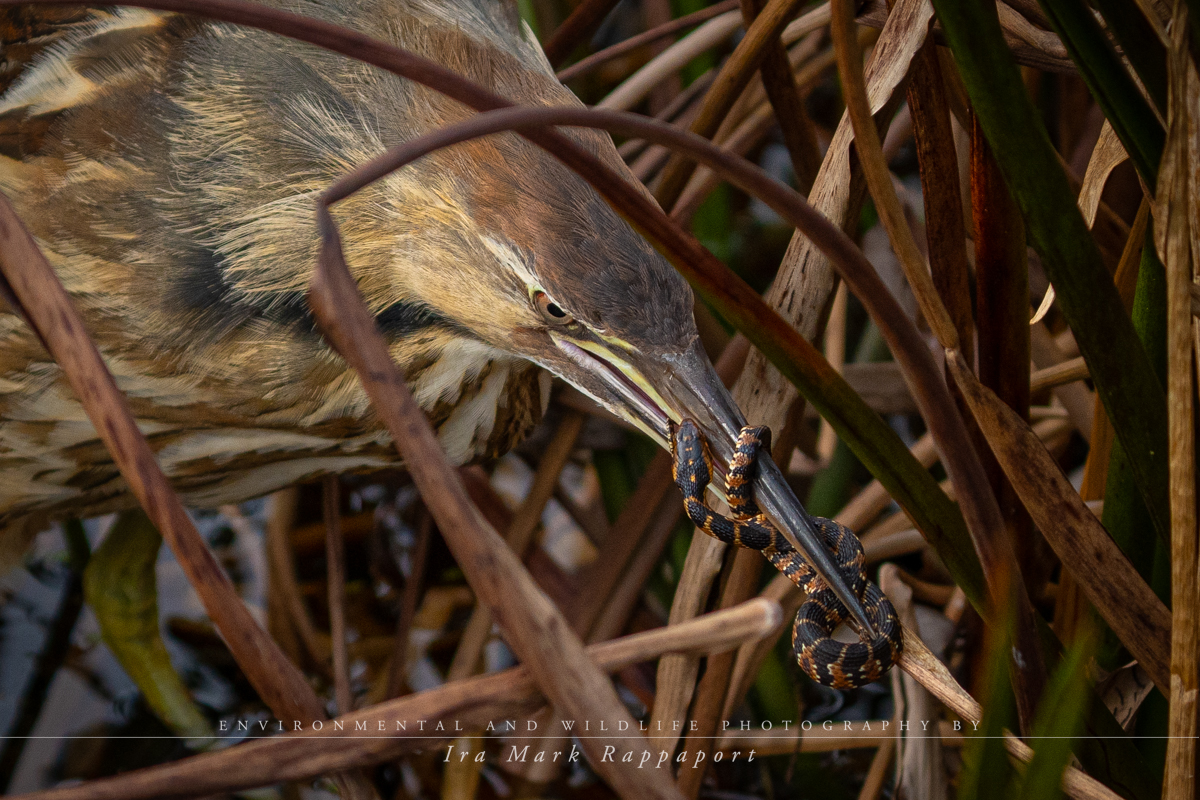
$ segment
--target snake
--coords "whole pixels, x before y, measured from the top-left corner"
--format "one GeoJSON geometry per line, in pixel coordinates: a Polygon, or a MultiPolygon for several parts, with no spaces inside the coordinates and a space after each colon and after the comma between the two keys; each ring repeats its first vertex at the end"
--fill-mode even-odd
{"type": "Polygon", "coordinates": [[[858,596],[877,635],[865,639],[845,606],[816,571],[760,511],[752,495],[758,455],[769,440],[769,431],[763,427],[745,426],[740,432],[726,473],[725,492],[732,517],[713,512],[704,498],[712,476],[712,458],[695,422],[685,419],[679,423],[672,438],[674,480],[683,495],[687,516],[700,529],[724,543],[761,552],[772,565],[806,594],[793,624],[793,652],[802,672],[818,683],[838,689],[853,689],[880,679],[898,660],[902,651],[902,630],[895,608],[878,587],[866,578],[864,550],[856,535],[846,526],[825,518],[813,517],[822,544],[829,550],[852,591],[858,596]],[[844,622],[861,636],[858,642],[840,642],[832,634],[844,622]]]}

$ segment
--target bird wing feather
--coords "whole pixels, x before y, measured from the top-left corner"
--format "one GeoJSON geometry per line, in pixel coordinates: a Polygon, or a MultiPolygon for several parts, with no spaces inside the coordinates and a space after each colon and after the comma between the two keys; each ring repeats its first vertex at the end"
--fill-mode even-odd
{"type": "MultiPolygon", "coordinates": [[[[456,104],[343,58],[277,37],[180,15],[130,8],[17,7],[0,10],[0,184],[56,269],[162,462],[188,503],[205,506],[260,494],[307,475],[392,463],[396,458],[352,373],[328,352],[308,317],[304,294],[315,245],[310,194],[392,143],[466,112],[456,104]]],[[[547,393],[531,366],[470,336],[409,297],[403,284],[410,241],[423,241],[420,252],[452,238],[421,235],[441,223],[408,201],[435,186],[453,195],[461,163],[451,154],[438,170],[418,168],[345,204],[343,234],[361,284],[414,388],[458,462],[499,454],[540,417],[547,393]]],[[[126,489],[61,374],[20,319],[0,311],[0,566],[20,554],[28,535],[61,513],[94,514],[129,504],[126,489]]],[[[571,100],[521,29],[510,0],[285,0],[288,9],[350,25],[424,53],[504,93],[534,101],[571,100]]],[[[431,213],[461,213],[453,202],[431,213]]]]}
{"type": "Polygon", "coordinates": [[[0,65],[0,92],[5,91],[22,73],[28,64],[47,48],[62,38],[78,26],[106,12],[97,8],[85,7],[35,5],[20,5],[0,7],[0,51],[3,55],[0,65]]]}

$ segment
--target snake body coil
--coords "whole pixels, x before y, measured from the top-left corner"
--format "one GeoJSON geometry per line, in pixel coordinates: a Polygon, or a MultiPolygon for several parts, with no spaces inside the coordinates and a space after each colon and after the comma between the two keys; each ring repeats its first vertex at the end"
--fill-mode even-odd
{"type": "Polygon", "coordinates": [[[832,635],[839,624],[850,621],[850,613],[810,565],[759,510],[751,494],[757,466],[757,456],[767,432],[765,428],[744,427],[739,436],[734,456],[728,467],[725,488],[733,519],[713,512],[705,503],[705,492],[711,479],[710,459],[696,425],[688,419],[681,422],[672,440],[675,481],[683,494],[687,513],[694,524],[722,542],[762,552],[772,565],[808,594],[797,615],[793,630],[793,645],[798,665],[812,680],[839,689],[855,688],[880,679],[897,661],[901,652],[901,628],[894,608],[877,586],[866,580],[863,546],[851,530],[831,520],[816,517],[817,529],[851,588],[859,597],[878,636],[872,640],[846,643],[835,640],[832,635]]]}

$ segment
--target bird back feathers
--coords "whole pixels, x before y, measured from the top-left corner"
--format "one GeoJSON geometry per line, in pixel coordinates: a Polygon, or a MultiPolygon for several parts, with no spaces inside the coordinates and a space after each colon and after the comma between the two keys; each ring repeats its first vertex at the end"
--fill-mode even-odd
{"type": "MultiPolygon", "coordinates": [[[[334,54],[265,33],[169,13],[137,9],[30,7],[0,9],[0,189],[13,200],[70,292],[169,475],[191,505],[209,506],[259,495],[318,472],[384,467],[397,459],[353,374],[325,345],[309,316],[304,294],[316,250],[312,196],[346,171],[395,143],[467,114],[466,109],[434,92],[334,54]]],[[[360,286],[454,461],[496,456],[511,447],[542,415],[549,385],[531,364],[487,344],[419,301],[405,283],[406,241],[426,257],[451,257],[461,245],[443,221],[459,213],[465,159],[450,153],[433,168],[414,167],[344,204],[337,211],[360,286]]],[[[0,313],[0,563],[20,555],[29,536],[55,516],[96,514],[130,505],[131,497],[59,372],[18,317],[0,313]]],[[[279,5],[409,47],[500,92],[528,102],[576,102],[555,78],[508,0],[345,0],[334,3],[300,0],[279,5]]]]}

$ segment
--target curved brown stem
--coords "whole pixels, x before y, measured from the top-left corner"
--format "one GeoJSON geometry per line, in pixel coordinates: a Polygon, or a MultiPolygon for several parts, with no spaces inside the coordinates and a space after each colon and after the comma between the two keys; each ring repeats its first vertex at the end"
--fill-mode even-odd
{"type": "MultiPolygon", "coordinates": [[[[721,150],[706,139],[661,122],[625,112],[570,108],[514,108],[483,114],[400,145],[342,178],[321,195],[319,202],[328,205],[398,168],[437,149],[500,131],[518,130],[531,138],[534,126],[557,125],[595,127],[664,144],[718,172],[745,191],[761,199],[811,239],[823,251],[878,324],[903,371],[916,402],[944,456],[944,463],[955,485],[968,525],[977,540],[988,535],[989,527],[1000,518],[982,466],[969,441],[964,422],[919,332],[887,289],[868,260],[843,232],[808,204],[803,197],[747,161],[721,150]]],[[[777,319],[774,311],[749,287],[743,283],[729,287],[737,300],[761,320],[777,319]]],[[[778,319],[781,336],[804,341],[790,327],[778,319]]],[[[646,215],[663,215],[659,209],[649,208],[646,215]]],[[[607,196],[608,186],[596,187],[607,196]]]]}
{"type": "Polygon", "coordinates": [[[738,8],[739,0],[724,0],[709,7],[673,20],[631,37],[597,52],[558,72],[557,77],[561,82],[565,83],[590,72],[602,64],[685,29],[699,25],[719,15],[738,8]]]}

